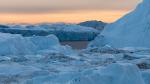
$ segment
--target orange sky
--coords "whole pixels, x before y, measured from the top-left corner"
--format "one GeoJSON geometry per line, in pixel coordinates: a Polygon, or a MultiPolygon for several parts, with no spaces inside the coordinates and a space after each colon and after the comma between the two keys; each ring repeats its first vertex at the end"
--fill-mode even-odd
{"type": "Polygon", "coordinates": [[[90,11],[80,11],[68,12],[52,13],[41,13],[35,14],[37,13],[31,14],[23,14],[7,13],[0,13],[0,23],[33,23],[50,22],[60,22],[75,23],[88,20],[99,20],[107,22],[112,22],[118,19],[129,11],[123,10],[122,11],[116,10],[118,11],[109,10],[99,11],[101,10],[95,11],[97,10],[93,11],[94,10],[90,11]]]}
{"type": "Polygon", "coordinates": [[[72,23],[76,23],[89,20],[98,20],[106,22],[112,22],[118,19],[124,15],[131,10],[135,8],[137,4],[141,2],[143,0],[0,0],[0,23],[35,23],[54,22],[61,22],[72,23]]]}

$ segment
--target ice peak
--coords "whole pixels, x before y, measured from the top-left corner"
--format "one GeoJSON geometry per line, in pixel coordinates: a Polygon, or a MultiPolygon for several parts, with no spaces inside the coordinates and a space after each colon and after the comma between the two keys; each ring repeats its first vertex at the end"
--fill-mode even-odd
{"type": "Polygon", "coordinates": [[[92,43],[91,44],[95,46],[95,44],[101,47],[102,46],[109,45],[116,48],[131,47],[141,47],[150,48],[150,38],[149,40],[150,34],[150,0],[143,0],[143,2],[138,5],[135,10],[128,14],[123,17],[115,22],[111,24],[107,25],[103,31],[96,40],[92,43]]]}

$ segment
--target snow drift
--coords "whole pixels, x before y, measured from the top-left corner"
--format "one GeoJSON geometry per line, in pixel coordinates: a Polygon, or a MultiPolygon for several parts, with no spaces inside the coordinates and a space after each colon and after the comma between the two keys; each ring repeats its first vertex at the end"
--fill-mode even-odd
{"type": "Polygon", "coordinates": [[[139,4],[135,10],[130,13],[126,15],[122,18],[115,22],[107,26],[106,27],[102,33],[102,34],[98,36],[103,38],[98,38],[97,37],[96,41],[93,41],[91,45],[102,46],[104,46],[100,44],[102,43],[103,45],[104,43],[109,45],[113,47],[119,48],[126,47],[145,47],[150,48],[150,41],[149,36],[150,38],[150,0],[144,0],[143,2],[139,4]],[[104,41],[105,42],[98,41],[98,39],[103,39],[104,41]]]}

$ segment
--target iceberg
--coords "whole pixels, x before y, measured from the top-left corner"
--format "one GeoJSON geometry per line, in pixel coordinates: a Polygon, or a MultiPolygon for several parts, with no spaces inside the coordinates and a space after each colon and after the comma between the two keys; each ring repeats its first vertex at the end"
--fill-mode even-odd
{"type": "Polygon", "coordinates": [[[19,35],[15,35],[9,34],[0,33],[0,48],[1,46],[0,51],[0,55],[15,55],[19,54],[17,55],[22,54],[32,54],[30,53],[35,52],[35,47],[36,47],[30,40],[26,39],[19,35]]]}
{"type": "Polygon", "coordinates": [[[8,34],[4,33],[0,33],[0,47],[1,45],[0,51],[0,55],[4,56],[7,55],[20,55],[35,54],[42,53],[43,50],[46,53],[51,52],[64,53],[62,54],[66,53],[71,54],[71,52],[73,52],[71,47],[68,46],[64,46],[60,45],[59,41],[57,37],[53,35],[43,36],[38,36],[28,37],[24,37],[20,35],[8,34]]]}
{"type": "Polygon", "coordinates": [[[35,46],[36,44],[37,49],[40,50],[48,49],[54,46],[61,46],[57,37],[53,35],[50,35],[46,36],[37,36],[27,37],[27,39],[29,39],[35,46]]]}
{"type": "Polygon", "coordinates": [[[100,21],[94,20],[90,20],[92,21],[87,21],[79,23],[78,25],[84,26],[87,27],[91,27],[96,29],[100,31],[102,31],[107,24],[107,23],[100,21]]]}
{"type": "Polygon", "coordinates": [[[29,24],[25,25],[21,24],[15,25],[16,24],[12,25],[8,25],[8,28],[5,28],[0,26],[0,32],[4,33],[19,34],[25,37],[38,36],[47,36],[51,34],[52,34],[56,35],[59,39],[61,41],[90,41],[94,39],[99,33],[100,32],[96,29],[90,27],[86,27],[73,24],[57,23],[40,23],[42,24],[27,25],[29,24]]]}
{"type": "Polygon", "coordinates": [[[105,45],[109,45],[116,48],[131,47],[141,47],[150,48],[150,38],[149,40],[150,34],[150,8],[150,2],[149,0],[145,0],[139,4],[134,11],[131,12],[115,22],[106,26],[103,32],[97,37],[95,41],[94,41],[89,45],[95,46],[93,45],[98,46],[100,47],[105,45]],[[103,41],[100,40],[103,39],[103,41]],[[103,38],[98,38],[101,37],[103,38]]]}

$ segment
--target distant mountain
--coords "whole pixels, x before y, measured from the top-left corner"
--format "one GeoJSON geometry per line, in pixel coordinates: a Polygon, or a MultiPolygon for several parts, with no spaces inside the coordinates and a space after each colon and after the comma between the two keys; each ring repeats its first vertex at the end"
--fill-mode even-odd
{"type": "Polygon", "coordinates": [[[94,20],[90,20],[92,21],[87,21],[79,23],[78,25],[82,26],[91,27],[92,27],[98,30],[103,30],[104,28],[107,24],[107,23],[100,21],[94,20]]]}

